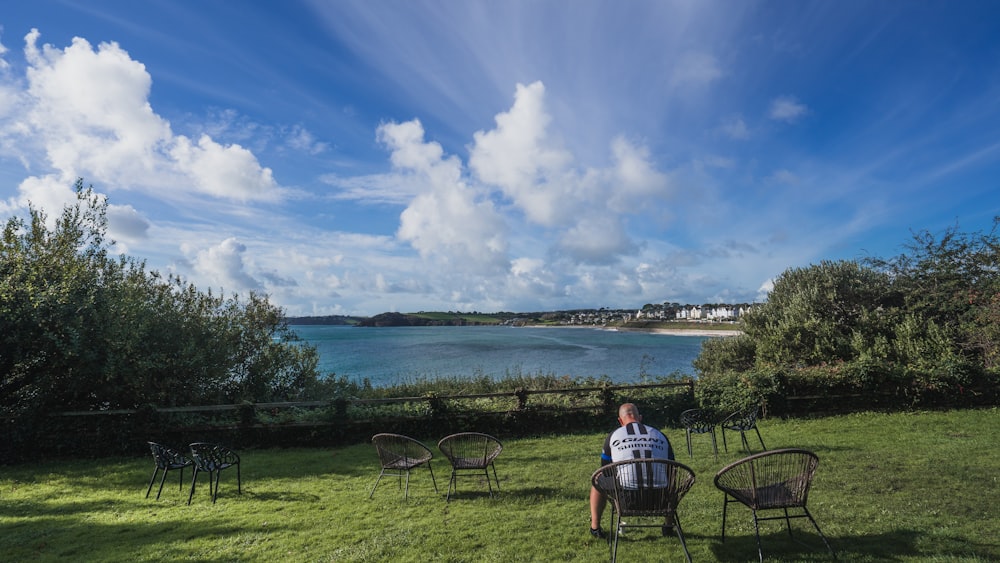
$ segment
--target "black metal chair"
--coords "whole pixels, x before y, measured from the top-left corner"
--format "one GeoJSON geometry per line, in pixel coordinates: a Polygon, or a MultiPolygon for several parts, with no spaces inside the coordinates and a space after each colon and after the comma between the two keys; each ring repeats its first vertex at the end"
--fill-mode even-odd
{"type": "Polygon", "coordinates": [[[702,409],[690,409],[682,412],[680,416],[680,422],[685,427],[687,448],[690,457],[693,457],[692,442],[692,434],[710,434],[712,442],[713,452],[717,460],[718,456],[716,434],[715,432],[716,420],[710,411],[702,409]]]}
{"type": "Polygon", "coordinates": [[[242,494],[241,483],[240,457],[232,450],[223,446],[211,443],[198,442],[190,444],[191,456],[194,463],[194,474],[192,480],[188,502],[189,506],[194,493],[199,472],[209,473],[209,488],[213,504],[216,503],[221,473],[224,470],[235,466],[237,471],[238,485],[238,494],[242,494]]]}
{"type": "Polygon", "coordinates": [[[746,409],[734,413],[722,420],[719,424],[722,434],[724,446],[724,450],[728,453],[728,447],[726,441],[726,430],[735,431],[740,433],[743,446],[747,452],[751,452],[751,450],[745,433],[751,430],[755,431],[761,444],[763,450],[767,450],[757,426],[757,421],[759,410],[759,406],[755,405],[746,409]]]}
{"type": "Polygon", "coordinates": [[[166,475],[170,469],[180,469],[179,484],[179,489],[183,489],[183,474],[184,468],[193,465],[193,461],[176,451],[164,445],[154,442],[148,442],[153,456],[155,465],[153,474],[147,489],[146,498],[148,498],[156,476],[159,471],[162,470],[161,480],[156,499],[160,498],[166,475]]]}
{"type": "Polygon", "coordinates": [[[430,449],[422,443],[412,438],[399,434],[381,433],[373,436],[372,442],[377,451],[380,462],[381,470],[368,498],[372,497],[379,483],[384,475],[397,476],[402,484],[402,477],[406,476],[406,483],[404,493],[404,498],[408,498],[408,485],[411,470],[422,465],[426,465],[430,472],[435,491],[438,492],[431,463],[433,455],[430,449]]]}
{"type": "Polygon", "coordinates": [[[815,471],[818,465],[818,456],[810,451],[799,449],[783,449],[763,452],[744,458],[726,466],[717,473],[714,480],[715,486],[724,492],[722,527],[722,541],[725,541],[727,506],[733,502],[738,502],[750,508],[753,515],[759,559],[763,562],[759,525],[760,520],[785,520],[789,535],[793,538],[790,518],[808,518],[835,559],[836,554],[807,508],[808,494],[815,471]],[[758,515],[760,511],[781,510],[781,515],[763,517],[758,515]],[[802,514],[789,514],[789,509],[801,509],[802,514]]]}
{"type": "Polygon", "coordinates": [[[608,539],[610,546],[612,562],[616,561],[619,539],[624,529],[658,527],[665,536],[673,529],[680,541],[688,562],[692,560],[687,548],[677,509],[679,503],[695,482],[695,474],[690,468],[677,462],[663,459],[636,459],[607,464],[593,473],[591,480],[593,486],[607,497],[612,507],[611,534],[608,539]],[[658,517],[658,522],[651,524],[642,522],[641,518],[658,517]],[[627,525],[622,518],[629,518],[627,525]]]}
{"type": "Polygon", "coordinates": [[[446,502],[450,500],[453,488],[457,494],[457,478],[460,472],[474,472],[474,475],[461,475],[467,477],[477,477],[481,470],[485,476],[491,498],[493,493],[489,472],[489,468],[493,468],[493,479],[496,483],[498,493],[500,489],[494,462],[504,448],[498,439],[487,434],[472,432],[464,432],[447,436],[439,441],[438,447],[451,464],[452,468],[446,502]]]}

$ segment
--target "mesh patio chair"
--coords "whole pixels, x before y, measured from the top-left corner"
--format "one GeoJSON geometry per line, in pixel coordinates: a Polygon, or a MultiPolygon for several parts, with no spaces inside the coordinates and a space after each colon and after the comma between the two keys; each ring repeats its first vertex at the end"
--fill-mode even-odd
{"type": "Polygon", "coordinates": [[[154,459],[154,471],[147,489],[146,498],[148,497],[158,472],[162,470],[160,485],[156,497],[157,501],[160,497],[166,476],[169,470],[174,469],[180,469],[179,484],[179,489],[183,489],[183,474],[184,468],[193,465],[193,461],[176,451],[168,447],[158,443],[152,442],[148,442],[154,459]]]}
{"type": "Polygon", "coordinates": [[[424,444],[412,438],[398,434],[386,433],[373,435],[372,442],[377,451],[381,466],[381,470],[377,480],[370,493],[369,498],[372,497],[379,483],[384,475],[397,476],[402,487],[402,477],[406,477],[406,484],[404,492],[404,498],[408,498],[408,485],[411,470],[422,465],[426,465],[430,472],[435,491],[438,492],[431,465],[432,453],[424,444]]]}
{"type": "Polygon", "coordinates": [[[190,444],[191,456],[194,462],[194,472],[188,502],[189,506],[195,490],[199,472],[209,473],[209,488],[213,504],[216,502],[221,474],[222,471],[235,466],[237,471],[238,487],[238,494],[242,494],[241,487],[241,479],[240,458],[233,450],[217,444],[200,442],[190,444]]]}
{"type": "Polygon", "coordinates": [[[759,527],[759,520],[785,520],[789,534],[793,539],[790,518],[808,518],[835,559],[836,554],[807,508],[808,493],[819,459],[814,453],[800,449],[782,449],[755,454],[737,461],[721,469],[714,478],[715,486],[724,492],[722,528],[722,541],[725,542],[726,517],[728,504],[738,502],[750,508],[753,515],[759,559],[763,561],[759,527]],[[782,514],[774,516],[760,517],[758,512],[780,510],[782,514]],[[802,514],[789,514],[789,509],[801,509],[802,514]]]}
{"type": "Polygon", "coordinates": [[[726,430],[739,432],[744,447],[747,452],[751,452],[750,446],[746,437],[746,432],[754,429],[762,446],[762,450],[767,450],[757,426],[759,407],[755,405],[751,407],[734,413],[722,420],[719,424],[722,434],[724,446],[724,450],[728,453],[728,447],[726,441],[726,430]]]}
{"type": "Polygon", "coordinates": [[[498,439],[490,435],[473,432],[465,432],[447,436],[439,441],[438,447],[451,464],[452,468],[446,502],[449,501],[453,489],[457,494],[457,480],[458,476],[469,477],[478,477],[478,473],[482,471],[486,478],[490,496],[494,496],[488,468],[493,468],[493,479],[496,483],[498,493],[500,488],[496,472],[494,461],[504,448],[498,439]],[[473,472],[473,475],[460,475],[460,472],[473,472]]]}
{"type": "Polygon", "coordinates": [[[677,462],[663,459],[637,459],[617,462],[603,466],[592,475],[591,481],[594,487],[608,498],[612,509],[609,542],[612,562],[616,561],[619,539],[625,528],[642,528],[655,527],[660,528],[663,535],[671,534],[671,526],[679,539],[687,560],[691,562],[677,510],[679,503],[695,482],[695,475],[690,468],[677,462]],[[655,523],[639,523],[651,517],[660,519],[655,523]],[[627,525],[622,518],[629,518],[627,525]]]}
{"type": "Polygon", "coordinates": [[[703,409],[690,409],[682,412],[680,416],[680,422],[685,427],[687,448],[690,457],[693,457],[692,444],[692,434],[710,434],[712,442],[713,452],[717,460],[718,456],[716,434],[715,432],[716,420],[711,412],[703,409]]]}

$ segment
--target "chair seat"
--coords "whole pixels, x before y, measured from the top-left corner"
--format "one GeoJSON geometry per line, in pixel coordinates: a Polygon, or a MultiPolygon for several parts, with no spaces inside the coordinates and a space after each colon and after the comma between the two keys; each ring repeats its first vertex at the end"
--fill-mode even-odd
{"type": "Polygon", "coordinates": [[[619,541],[625,529],[654,527],[664,530],[671,526],[678,537],[687,560],[691,562],[677,509],[679,503],[695,482],[695,474],[690,468],[674,461],[663,459],[635,459],[608,464],[596,471],[591,478],[591,484],[608,499],[612,508],[612,524],[609,539],[612,561],[616,560],[619,541]],[[657,518],[657,522],[650,524],[632,519],[657,518]],[[637,480],[639,474],[648,478],[637,480]],[[622,518],[629,518],[627,524],[622,518]]]}
{"type": "Polygon", "coordinates": [[[835,553],[806,506],[811,482],[818,463],[818,458],[814,453],[800,449],[771,450],[744,458],[721,469],[715,476],[715,486],[724,493],[722,525],[722,540],[725,541],[728,504],[735,502],[741,503],[752,510],[759,558],[763,562],[763,556],[759,526],[759,520],[785,520],[789,535],[793,533],[790,520],[794,518],[808,518],[828,549],[835,558],[835,553]],[[778,516],[760,516],[758,511],[781,510],[778,516]],[[790,514],[789,509],[798,509],[802,514],[790,514]]]}
{"type": "Polygon", "coordinates": [[[381,433],[373,436],[372,441],[378,455],[380,464],[380,473],[370,493],[370,499],[373,495],[384,475],[398,476],[402,485],[402,477],[406,478],[406,485],[404,491],[404,498],[408,498],[408,486],[411,470],[425,464],[431,475],[434,488],[437,493],[436,481],[434,477],[431,462],[434,454],[422,443],[407,436],[391,433],[381,433]]]}
{"type": "Polygon", "coordinates": [[[457,493],[457,480],[460,471],[476,471],[475,477],[481,470],[485,476],[490,496],[494,496],[492,482],[495,482],[498,492],[500,488],[495,466],[495,460],[503,450],[503,446],[497,438],[486,434],[474,432],[463,432],[447,436],[439,441],[438,448],[449,461],[452,467],[446,501],[449,501],[453,490],[457,493]],[[490,480],[489,468],[493,470],[493,481],[490,480]]]}

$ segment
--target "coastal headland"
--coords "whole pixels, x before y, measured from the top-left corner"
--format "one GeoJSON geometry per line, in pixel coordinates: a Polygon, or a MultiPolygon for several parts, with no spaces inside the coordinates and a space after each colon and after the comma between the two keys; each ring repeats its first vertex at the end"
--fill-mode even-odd
{"type": "Polygon", "coordinates": [[[349,325],[365,327],[450,326],[508,326],[520,328],[571,328],[641,332],[680,336],[725,337],[736,336],[742,333],[735,322],[717,322],[632,320],[625,315],[605,315],[600,322],[588,323],[575,322],[579,317],[579,311],[557,311],[537,313],[491,313],[429,312],[408,313],[388,312],[369,317],[327,316],[321,317],[288,317],[289,325],[349,325]]]}

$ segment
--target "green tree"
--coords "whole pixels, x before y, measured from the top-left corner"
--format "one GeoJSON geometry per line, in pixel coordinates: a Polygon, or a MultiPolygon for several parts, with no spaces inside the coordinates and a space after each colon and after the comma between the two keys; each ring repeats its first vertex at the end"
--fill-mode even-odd
{"type": "Polygon", "coordinates": [[[147,271],[143,262],[124,256],[110,257],[105,243],[107,202],[77,181],[77,202],[65,208],[49,229],[45,213],[31,206],[26,220],[15,217],[6,222],[0,247],[0,419],[14,438],[27,440],[48,413],[71,410],[131,409],[149,405],[164,406],[297,399],[317,388],[316,349],[297,342],[281,311],[261,295],[223,297],[204,292],[174,276],[163,278],[159,273],[147,271]]]}
{"type": "Polygon", "coordinates": [[[898,299],[891,290],[890,276],[852,261],[824,261],[817,265],[787,270],[777,278],[766,302],[750,310],[742,319],[744,333],[755,342],[758,360],[767,364],[789,366],[805,366],[852,359],[858,352],[855,345],[876,339],[885,328],[882,318],[898,299]]]}

